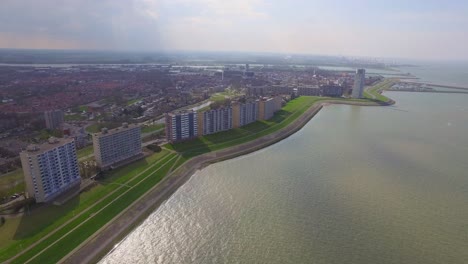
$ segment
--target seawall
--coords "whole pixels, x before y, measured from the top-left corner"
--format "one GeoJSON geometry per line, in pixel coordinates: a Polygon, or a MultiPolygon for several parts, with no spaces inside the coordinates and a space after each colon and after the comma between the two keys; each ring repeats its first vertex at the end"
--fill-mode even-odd
{"type": "Polygon", "coordinates": [[[143,221],[193,175],[197,171],[211,164],[250,153],[269,146],[286,138],[298,131],[308,123],[325,105],[332,104],[347,104],[367,106],[376,104],[371,104],[354,101],[324,100],[314,104],[303,114],[286,127],[267,135],[242,144],[197,156],[187,161],[174,171],[168,175],[160,182],[111,221],[64,258],[60,261],[66,263],[92,263],[96,262],[111,250],[121,240],[143,221]]]}

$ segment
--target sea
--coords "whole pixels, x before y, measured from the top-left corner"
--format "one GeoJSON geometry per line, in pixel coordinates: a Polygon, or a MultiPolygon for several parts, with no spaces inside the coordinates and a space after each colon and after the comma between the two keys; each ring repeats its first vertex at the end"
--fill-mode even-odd
{"type": "MultiPolygon", "coordinates": [[[[302,129],[281,142],[253,153],[211,165],[197,172],[164,203],[107,254],[99,263],[341,263],[398,263],[423,264],[468,263],[468,95],[397,92],[384,92],[397,103],[388,107],[367,107],[340,105],[326,106],[302,129]]],[[[400,70],[417,75],[423,81],[441,84],[468,86],[468,66],[423,65],[400,70]]]]}

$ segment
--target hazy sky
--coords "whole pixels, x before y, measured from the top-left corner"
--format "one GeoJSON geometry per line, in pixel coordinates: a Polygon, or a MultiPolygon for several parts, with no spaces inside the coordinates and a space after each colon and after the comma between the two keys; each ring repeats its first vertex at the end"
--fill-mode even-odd
{"type": "Polygon", "coordinates": [[[258,51],[336,55],[442,59],[468,59],[468,0],[440,0],[304,0],[168,0],[0,0],[0,48],[41,48],[135,50],[149,51],[158,50],[258,51]]]}

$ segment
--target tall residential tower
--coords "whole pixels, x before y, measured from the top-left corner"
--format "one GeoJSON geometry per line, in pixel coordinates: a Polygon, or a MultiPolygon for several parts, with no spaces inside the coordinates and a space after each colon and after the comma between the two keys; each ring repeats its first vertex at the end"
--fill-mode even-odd
{"type": "Polygon", "coordinates": [[[175,142],[194,138],[198,136],[198,126],[197,113],[192,110],[190,111],[181,112],[175,113],[166,113],[166,134],[167,140],[171,142],[175,142]]]}
{"type": "Polygon", "coordinates": [[[64,120],[64,115],[62,111],[60,110],[54,110],[52,111],[48,111],[44,112],[44,115],[47,129],[55,129],[60,127],[64,120]]]}
{"type": "Polygon", "coordinates": [[[365,83],[365,69],[357,69],[356,71],[353,89],[352,94],[352,98],[363,98],[363,94],[365,83]]]}
{"type": "Polygon", "coordinates": [[[28,147],[27,150],[21,152],[20,156],[23,169],[26,186],[26,190],[29,196],[34,198],[38,203],[51,201],[54,198],[73,187],[79,185],[81,181],[80,177],[76,152],[75,143],[73,139],[62,139],[50,138],[49,142],[38,146],[34,145],[28,147]]]}
{"type": "Polygon", "coordinates": [[[93,134],[93,139],[94,155],[97,163],[100,168],[105,169],[109,168],[117,163],[130,160],[142,154],[141,143],[141,129],[138,125],[123,123],[122,127],[109,130],[104,127],[101,132],[93,134]]]}

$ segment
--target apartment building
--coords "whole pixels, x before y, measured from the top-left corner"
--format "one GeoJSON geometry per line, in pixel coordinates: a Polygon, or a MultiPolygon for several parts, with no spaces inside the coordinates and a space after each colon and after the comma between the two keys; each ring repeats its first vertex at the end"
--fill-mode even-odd
{"type": "Polygon", "coordinates": [[[357,69],[356,71],[353,89],[352,94],[352,98],[363,98],[363,95],[365,83],[365,69],[357,69]]]}
{"type": "Polygon", "coordinates": [[[261,120],[267,120],[272,118],[277,111],[281,109],[281,97],[275,97],[273,98],[262,98],[259,102],[259,115],[258,119],[261,120]]]}
{"type": "Polygon", "coordinates": [[[344,91],[343,87],[336,85],[324,85],[320,87],[321,96],[330,97],[340,97],[343,95],[343,91],[344,91]]]}
{"type": "Polygon", "coordinates": [[[232,107],[222,107],[218,109],[214,109],[198,113],[198,135],[207,135],[227,130],[232,129],[233,125],[233,114],[232,107]]]}
{"type": "Polygon", "coordinates": [[[249,124],[258,120],[259,110],[259,100],[243,103],[236,102],[232,104],[233,120],[233,126],[231,127],[236,128],[249,124]]]}
{"type": "Polygon", "coordinates": [[[55,110],[51,111],[48,111],[44,112],[44,116],[47,130],[48,129],[56,129],[60,127],[64,120],[64,116],[63,111],[59,110],[55,110]]]}
{"type": "Polygon", "coordinates": [[[268,86],[253,86],[247,87],[247,95],[252,96],[260,96],[279,95],[288,95],[294,92],[294,88],[290,86],[278,85],[270,85],[268,86]]]}
{"type": "Polygon", "coordinates": [[[174,142],[191,139],[197,137],[199,134],[197,113],[192,110],[188,111],[173,113],[166,113],[166,136],[168,141],[174,142]]]}
{"type": "Polygon", "coordinates": [[[62,139],[51,138],[48,142],[40,145],[32,145],[20,153],[20,157],[23,169],[26,186],[26,191],[29,196],[35,198],[36,202],[40,203],[44,202],[48,202],[71,188],[80,184],[81,180],[76,152],[75,142],[72,138],[62,139]]]}
{"type": "Polygon", "coordinates": [[[104,127],[100,133],[93,133],[93,141],[94,155],[98,166],[102,169],[107,169],[116,164],[136,157],[142,154],[141,143],[141,128],[137,125],[124,123],[121,127],[109,130],[104,127]]]}
{"type": "Polygon", "coordinates": [[[304,86],[302,87],[298,87],[297,90],[297,95],[300,96],[320,96],[320,88],[317,86],[304,86]]]}

